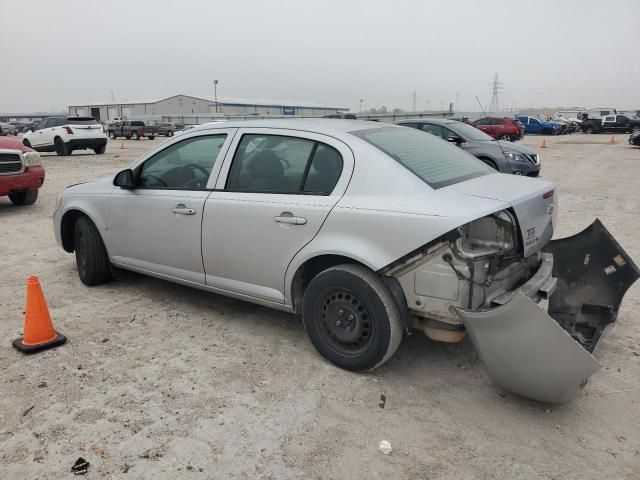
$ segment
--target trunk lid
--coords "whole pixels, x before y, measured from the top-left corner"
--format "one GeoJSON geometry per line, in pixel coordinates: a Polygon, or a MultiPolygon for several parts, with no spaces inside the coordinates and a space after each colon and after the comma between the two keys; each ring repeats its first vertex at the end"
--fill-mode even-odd
{"type": "Polygon", "coordinates": [[[553,222],[555,206],[554,183],[545,180],[504,174],[495,174],[480,177],[443,188],[444,190],[467,196],[498,200],[508,203],[513,209],[516,214],[523,247],[523,253],[526,258],[538,252],[551,240],[553,233],[553,222]]]}

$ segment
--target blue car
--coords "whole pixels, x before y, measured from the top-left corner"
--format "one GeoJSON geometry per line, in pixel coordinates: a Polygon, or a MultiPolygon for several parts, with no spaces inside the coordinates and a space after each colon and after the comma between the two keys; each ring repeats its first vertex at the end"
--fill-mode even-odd
{"type": "Polygon", "coordinates": [[[537,117],[525,115],[517,115],[516,118],[524,125],[526,134],[533,134],[556,135],[562,133],[562,123],[551,121],[546,121],[537,117]]]}

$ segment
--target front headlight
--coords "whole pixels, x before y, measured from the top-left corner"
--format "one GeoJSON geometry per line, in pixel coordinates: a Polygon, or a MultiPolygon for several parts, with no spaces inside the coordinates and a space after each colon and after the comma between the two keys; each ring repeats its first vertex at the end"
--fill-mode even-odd
{"type": "Polygon", "coordinates": [[[509,160],[527,162],[528,160],[521,154],[513,152],[505,152],[505,157],[509,160]]]}
{"type": "Polygon", "coordinates": [[[27,152],[22,154],[25,167],[29,167],[36,166],[41,164],[41,160],[40,155],[38,152],[27,152]]]}

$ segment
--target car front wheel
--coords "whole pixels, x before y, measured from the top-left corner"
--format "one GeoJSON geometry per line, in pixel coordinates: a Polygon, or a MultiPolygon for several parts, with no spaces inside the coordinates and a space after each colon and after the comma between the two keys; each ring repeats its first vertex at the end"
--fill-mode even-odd
{"type": "Polygon", "coordinates": [[[107,252],[99,232],[96,227],[90,219],[86,217],[81,217],[76,221],[74,233],[74,246],[78,273],[81,280],[85,285],[92,286],[101,284],[110,281],[112,278],[111,268],[107,252]]]}
{"type": "Polygon", "coordinates": [[[37,200],[39,191],[36,189],[33,189],[22,192],[9,193],[9,198],[12,203],[17,206],[25,206],[34,204],[37,200]]]}
{"type": "Polygon", "coordinates": [[[373,369],[387,361],[397,349],[403,336],[403,329],[399,308],[390,290],[377,274],[360,265],[345,264],[330,268],[322,272],[312,279],[305,292],[303,299],[303,322],[307,333],[312,343],[321,355],[338,367],[353,371],[361,371],[373,369]]]}

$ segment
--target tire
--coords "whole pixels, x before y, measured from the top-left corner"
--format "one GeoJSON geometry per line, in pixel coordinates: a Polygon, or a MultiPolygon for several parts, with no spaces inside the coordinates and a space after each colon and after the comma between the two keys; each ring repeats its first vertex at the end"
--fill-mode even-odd
{"type": "Polygon", "coordinates": [[[74,235],[74,246],[78,273],[81,280],[86,286],[95,286],[112,280],[112,275],[110,263],[106,249],[99,233],[92,221],[88,217],[82,216],[75,222],[74,235]]]}
{"type": "Polygon", "coordinates": [[[168,137],[172,137],[174,135],[173,131],[169,130],[168,131],[166,135],[168,137]]]}
{"type": "Polygon", "coordinates": [[[100,147],[96,148],[93,149],[96,154],[104,154],[106,150],[106,144],[100,147]]]}
{"type": "Polygon", "coordinates": [[[388,360],[398,348],[403,335],[403,328],[399,308],[392,293],[380,277],[362,265],[343,264],[325,270],[312,279],[305,291],[303,299],[303,325],[313,345],[321,355],[338,367],[352,371],[364,371],[374,369],[388,360]]]}
{"type": "Polygon", "coordinates": [[[115,140],[117,138],[114,131],[109,131],[108,134],[109,138],[113,140],[115,140]]]}
{"type": "Polygon", "coordinates": [[[129,140],[131,139],[131,136],[125,136],[126,139],[129,140]]]}
{"type": "Polygon", "coordinates": [[[57,155],[60,156],[65,156],[70,155],[70,151],[67,146],[61,138],[57,137],[54,142],[55,150],[57,155]]]}
{"type": "Polygon", "coordinates": [[[587,127],[584,129],[584,133],[587,134],[593,134],[594,132],[594,131],[593,127],[587,127]]]}
{"type": "Polygon", "coordinates": [[[499,140],[512,142],[513,140],[511,136],[506,134],[499,137],[499,140]]]}
{"type": "Polygon", "coordinates": [[[150,140],[154,140],[155,136],[156,135],[152,135],[147,138],[150,140]]]}
{"type": "Polygon", "coordinates": [[[133,131],[130,138],[133,140],[138,140],[139,138],[138,133],[137,131],[133,131]]]}
{"type": "Polygon", "coordinates": [[[634,126],[633,128],[632,126],[631,133],[633,133],[640,132],[640,126],[634,126]]]}
{"type": "Polygon", "coordinates": [[[17,206],[26,206],[34,204],[37,200],[39,191],[38,189],[33,189],[22,192],[9,193],[9,198],[12,203],[17,206]]]}

